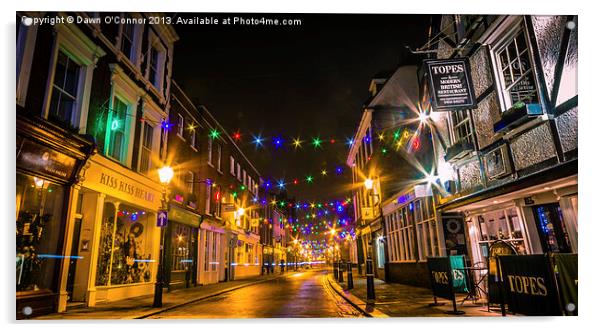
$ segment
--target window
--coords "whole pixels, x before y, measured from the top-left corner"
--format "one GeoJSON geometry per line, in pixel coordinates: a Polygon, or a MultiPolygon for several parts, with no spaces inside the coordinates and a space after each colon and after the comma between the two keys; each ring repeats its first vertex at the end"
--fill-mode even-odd
{"type": "Polygon", "coordinates": [[[209,137],[208,140],[208,164],[211,166],[213,166],[212,149],[213,138],[211,137],[209,137]]]}
{"type": "Polygon", "coordinates": [[[252,182],[251,177],[249,174],[247,177],[247,188],[250,192],[252,189],[252,182]]]}
{"type": "Polygon", "coordinates": [[[240,182],[241,180],[241,167],[239,163],[236,164],[237,168],[237,178],[240,182]]]}
{"type": "Polygon", "coordinates": [[[206,194],[205,201],[205,214],[210,215],[211,213],[211,204],[212,190],[212,186],[208,184],[205,186],[206,188],[205,196],[206,194]]]}
{"type": "Polygon", "coordinates": [[[153,169],[152,164],[153,139],[154,129],[150,123],[144,121],[143,128],[141,150],[139,169],[139,173],[148,174],[149,171],[153,169]]]}
{"type": "Polygon", "coordinates": [[[171,244],[171,271],[186,271],[192,264],[192,245],[191,241],[192,231],[191,227],[183,225],[178,223],[174,223],[171,236],[172,237],[171,244]]]}
{"type": "Polygon", "coordinates": [[[179,138],[183,138],[184,124],[184,119],[182,115],[181,114],[177,114],[177,119],[176,117],[177,124],[176,122],[177,135],[181,137],[179,138]]]}
{"type": "Polygon", "coordinates": [[[158,81],[159,77],[158,76],[159,70],[158,65],[159,67],[159,52],[155,47],[151,47],[149,59],[150,59],[149,66],[149,79],[154,86],[158,88],[158,81]]]}
{"type": "Polygon", "coordinates": [[[194,149],[196,150],[196,130],[193,128],[191,128],[190,131],[190,146],[194,149]]]}
{"type": "Polygon", "coordinates": [[[38,25],[30,25],[28,26],[22,23],[23,16],[19,13],[17,13],[16,60],[16,100],[18,105],[25,106],[25,102],[30,75],[33,56],[37,34],[38,25]]]}
{"type": "MultiPolygon", "coordinates": [[[[123,54],[127,56],[131,61],[132,63],[136,63],[135,58],[136,60],[136,55],[134,49],[134,42],[135,24],[122,24],[121,42],[121,46],[120,48],[123,54]]],[[[132,17],[127,17],[130,18],[132,17]]]]}
{"type": "Polygon", "coordinates": [[[147,60],[149,65],[148,67],[147,78],[159,92],[162,92],[163,88],[164,65],[166,57],[166,49],[163,45],[161,41],[154,33],[150,33],[149,37],[150,41],[149,40],[148,58],[147,60]]]}
{"type": "Polygon", "coordinates": [[[155,234],[152,230],[154,226],[153,221],[153,214],[149,211],[141,211],[137,208],[123,204],[119,204],[119,210],[115,210],[115,204],[107,201],[104,205],[99,246],[100,250],[97,263],[96,286],[105,286],[149,282],[151,282],[151,264],[141,264],[136,262],[152,259],[153,245],[153,238],[155,234]]]}
{"type": "Polygon", "coordinates": [[[118,97],[114,97],[112,113],[110,111],[108,125],[110,132],[108,146],[108,156],[123,163],[125,162],[127,150],[127,142],[128,138],[126,134],[126,130],[129,122],[127,118],[128,114],[128,105],[118,97]]]}
{"type": "Polygon", "coordinates": [[[53,119],[76,126],[79,124],[76,108],[77,107],[78,93],[81,66],[76,63],[62,51],[59,51],[56,63],[49,114],[49,119],[53,119]]]}
{"type": "Polygon", "coordinates": [[[526,254],[527,252],[524,239],[524,228],[523,223],[519,216],[515,207],[494,211],[483,214],[476,217],[476,224],[478,228],[477,241],[481,247],[487,247],[493,242],[497,240],[502,240],[509,241],[517,250],[519,254],[526,254]]]}
{"type": "Polygon", "coordinates": [[[217,185],[215,188],[215,198],[214,196],[215,202],[214,207],[215,207],[213,212],[214,216],[220,218],[221,216],[221,211],[222,197],[221,190],[222,190],[221,186],[217,185]]]}
{"type": "Polygon", "coordinates": [[[515,32],[509,40],[494,49],[495,57],[497,63],[498,71],[501,75],[500,82],[502,89],[503,110],[507,110],[516,104],[521,102],[526,104],[535,103],[539,103],[539,99],[536,84],[535,78],[528,45],[528,40],[525,29],[521,26],[517,32],[515,32]]]}
{"type": "Polygon", "coordinates": [[[213,232],[207,231],[205,230],[204,244],[203,249],[204,247],[204,271],[209,272],[212,265],[210,261],[211,255],[211,248],[210,244],[212,244],[213,234],[213,232]]]}
{"type": "Polygon", "coordinates": [[[246,170],[243,170],[242,179],[243,185],[246,186],[247,186],[247,175],[246,170]]]}
{"type": "Polygon", "coordinates": [[[187,172],[186,181],[186,185],[187,191],[189,194],[193,194],[194,192],[194,186],[195,176],[194,172],[190,171],[187,172]]]}
{"type": "Polygon", "coordinates": [[[221,144],[218,143],[217,146],[217,157],[216,155],[217,160],[216,161],[217,165],[217,169],[220,173],[222,171],[221,166],[221,160],[222,148],[221,144]]]}
{"type": "Polygon", "coordinates": [[[464,141],[467,143],[473,143],[473,136],[469,110],[459,110],[457,111],[452,111],[451,113],[452,125],[454,133],[453,134],[455,142],[459,142],[464,141]]]}
{"type": "Polygon", "coordinates": [[[56,280],[56,272],[63,261],[58,259],[43,259],[40,254],[51,254],[61,252],[61,228],[63,224],[63,202],[65,195],[65,187],[40,178],[22,174],[18,172],[16,176],[16,278],[16,291],[53,290],[56,280]]]}
{"type": "Polygon", "coordinates": [[[235,160],[233,156],[230,156],[230,171],[231,175],[236,176],[235,169],[235,160]]]}

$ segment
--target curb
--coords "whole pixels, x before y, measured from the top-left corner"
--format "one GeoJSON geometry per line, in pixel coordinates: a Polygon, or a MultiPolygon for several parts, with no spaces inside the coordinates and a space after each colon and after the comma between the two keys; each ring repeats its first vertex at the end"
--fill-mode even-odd
{"type": "Polygon", "coordinates": [[[364,314],[365,316],[373,318],[386,318],[391,317],[377,309],[373,305],[369,305],[365,302],[354,295],[350,292],[345,290],[336,282],[331,278],[333,278],[330,274],[327,276],[327,280],[331,288],[344,299],[355,308],[364,314]],[[369,312],[367,307],[371,307],[369,312]]]}
{"type": "Polygon", "coordinates": [[[226,293],[246,287],[265,282],[289,276],[293,272],[290,272],[285,274],[279,275],[272,278],[261,280],[254,281],[236,286],[224,289],[213,293],[207,294],[197,298],[173,305],[168,307],[162,308],[140,315],[125,317],[120,318],[123,319],[143,319],[155,315],[187,305],[196,302],[200,301],[220,295],[226,293]]]}

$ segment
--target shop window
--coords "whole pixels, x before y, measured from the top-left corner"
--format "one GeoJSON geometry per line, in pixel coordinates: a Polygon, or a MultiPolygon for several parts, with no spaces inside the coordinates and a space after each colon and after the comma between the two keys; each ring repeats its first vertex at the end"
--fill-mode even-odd
{"type": "Polygon", "coordinates": [[[61,50],[59,50],[57,58],[53,83],[52,88],[52,93],[48,118],[52,120],[56,120],[74,126],[78,126],[79,122],[79,118],[77,110],[78,104],[78,97],[82,67],[61,50]]]}
{"type": "Polygon", "coordinates": [[[96,286],[107,286],[151,282],[151,253],[153,249],[153,223],[154,219],[150,213],[125,205],[119,205],[118,210],[112,202],[106,202],[103,209],[96,280],[96,286]]]}
{"type": "Polygon", "coordinates": [[[108,155],[112,158],[122,163],[125,163],[127,155],[127,146],[128,138],[127,131],[129,124],[128,113],[129,105],[128,105],[118,97],[114,97],[113,105],[113,109],[109,116],[109,121],[108,125],[109,129],[109,134],[108,155]]]}
{"type": "Polygon", "coordinates": [[[143,128],[140,161],[139,168],[139,172],[145,174],[149,174],[153,169],[152,157],[153,149],[154,127],[148,122],[143,122],[143,128]]]}
{"type": "Polygon", "coordinates": [[[218,233],[212,233],[214,234],[212,244],[211,266],[211,271],[217,271],[218,265],[219,263],[218,258],[218,254],[220,246],[220,234],[218,233]]]}
{"type": "Polygon", "coordinates": [[[502,110],[507,110],[519,103],[530,104],[535,104],[539,103],[539,97],[530,52],[528,45],[528,39],[525,28],[521,26],[505,40],[499,45],[493,48],[497,69],[501,76],[500,83],[503,106],[502,110]]]}
{"type": "Polygon", "coordinates": [[[191,227],[175,223],[174,222],[172,228],[171,247],[171,271],[181,271],[188,270],[192,266],[191,245],[191,227]]]}
{"type": "Polygon", "coordinates": [[[533,209],[534,214],[543,249],[545,252],[562,253],[571,253],[571,245],[562,212],[559,203],[552,203],[554,204],[549,204],[534,206],[533,209]]]}
{"type": "Polygon", "coordinates": [[[61,261],[60,243],[62,238],[61,229],[63,224],[62,215],[62,208],[65,197],[63,187],[40,178],[17,174],[16,181],[16,291],[30,291],[47,290],[56,291],[56,272],[61,261]]]}
{"type": "Polygon", "coordinates": [[[523,226],[522,222],[518,215],[516,208],[511,208],[495,211],[494,211],[477,216],[478,236],[478,242],[480,247],[482,248],[481,252],[486,252],[486,248],[493,242],[497,240],[502,240],[507,241],[514,246],[519,254],[525,254],[527,251],[525,246],[523,226]]]}

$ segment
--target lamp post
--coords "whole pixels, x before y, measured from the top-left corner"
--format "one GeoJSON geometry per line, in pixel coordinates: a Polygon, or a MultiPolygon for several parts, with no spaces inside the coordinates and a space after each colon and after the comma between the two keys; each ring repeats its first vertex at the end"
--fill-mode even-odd
{"type": "MultiPolygon", "coordinates": [[[[153,307],[162,307],[162,300],[164,269],[164,259],[165,229],[165,225],[160,228],[161,235],[160,236],[160,246],[159,261],[155,285],[153,307]]],[[[160,181],[162,185],[161,209],[164,211],[168,211],[168,186],[174,174],[173,168],[165,166],[158,170],[160,181]]]]}

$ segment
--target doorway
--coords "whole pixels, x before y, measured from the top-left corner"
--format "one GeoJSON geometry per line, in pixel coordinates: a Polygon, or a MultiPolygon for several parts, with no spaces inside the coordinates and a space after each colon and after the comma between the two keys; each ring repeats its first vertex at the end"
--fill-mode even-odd
{"type": "Polygon", "coordinates": [[[533,206],[533,211],[535,218],[539,235],[544,252],[561,253],[570,253],[572,252],[568,234],[559,203],[552,203],[541,205],[533,206]]]}

